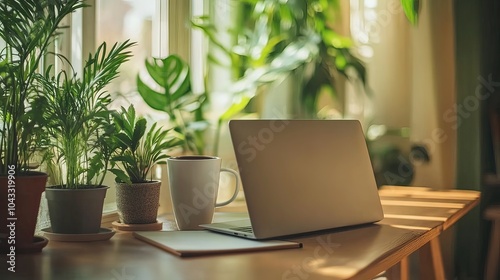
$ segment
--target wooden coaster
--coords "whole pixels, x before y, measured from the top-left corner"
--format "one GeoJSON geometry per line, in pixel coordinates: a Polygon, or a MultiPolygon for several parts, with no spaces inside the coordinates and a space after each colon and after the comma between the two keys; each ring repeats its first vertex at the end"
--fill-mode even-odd
{"type": "Polygon", "coordinates": [[[68,242],[80,242],[103,241],[108,240],[116,233],[113,230],[105,228],[101,228],[98,233],[86,234],[67,234],[53,233],[50,227],[42,230],[45,236],[51,241],[68,242]]]}
{"type": "Polygon", "coordinates": [[[163,223],[157,221],[156,223],[144,224],[125,224],[121,223],[118,221],[113,221],[112,224],[113,228],[117,230],[124,231],[155,231],[162,230],[163,224],[163,223]]]}

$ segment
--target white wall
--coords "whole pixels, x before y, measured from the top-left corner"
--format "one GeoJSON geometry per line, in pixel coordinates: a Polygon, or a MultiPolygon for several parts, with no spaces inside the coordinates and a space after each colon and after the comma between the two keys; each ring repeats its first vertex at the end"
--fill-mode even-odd
{"type": "Polygon", "coordinates": [[[412,85],[411,130],[412,128],[411,140],[415,143],[423,143],[427,146],[432,160],[427,164],[417,165],[414,184],[432,187],[438,189],[454,188],[455,183],[456,137],[455,123],[453,119],[456,92],[455,90],[454,39],[452,0],[443,1],[422,1],[422,7],[418,26],[412,29],[411,45],[412,51],[412,85]]]}

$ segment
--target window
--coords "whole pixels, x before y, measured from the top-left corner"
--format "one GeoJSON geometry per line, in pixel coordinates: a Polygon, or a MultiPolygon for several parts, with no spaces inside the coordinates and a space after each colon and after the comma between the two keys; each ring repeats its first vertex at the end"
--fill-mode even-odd
{"type": "Polygon", "coordinates": [[[112,96],[114,101],[113,107],[126,106],[129,102],[135,105],[137,111],[141,114],[146,114],[150,111],[148,107],[135,92],[135,78],[139,69],[143,68],[145,58],[152,56],[152,51],[154,42],[153,37],[157,38],[160,34],[154,34],[153,30],[153,26],[155,18],[155,4],[156,0],[134,1],[124,0],[97,0],[95,7],[95,48],[103,42],[106,42],[110,46],[117,42],[122,42],[126,40],[130,40],[136,42],[136,46],[132,50],[132,56],[129,61],[122,65],[120,69],[120,74],[107,89],[112,96]]]}
{"type": "MultiPolygon", "coordinates": [[[[144,60],[153,57],[164,57],[171,53],[179,54],[189,61],[198,63],[192,65],[192,76],[198,79],[192,83],[195,90],[202,90],[203,74],[203,65],[198,61],[204,61],[200,58],[202,51],[201,34],[194,34],[190,36],[182,30],[190,31],[189,21],[191,16],[196,13],[203,13],[203,0],[181,1],[147,0],[96,0],[93,6],[95,18],[89,17],[84,17],[82,23],[83,28],[93,28],[89,30],[84,30],[83,34],[94,32],[94,49],[104,41],[110,46],[116,42],[122,42],[128,39],[138,44],[132,49],[133,55],[120,69],[120,76],[107,88],[113,98],[113,108],[134,104],[137,112],[157,121],[165,121],[167,117],[166,113],[154,111],[143,101],[136,91],[136,76],[139,72],[144,70],[144,60]],[[191,41],[197,41],[196,48],[191,46],[191,41]],[[86,20],[93,20],[89,24],[86,20]]],[[[113,179],[111,174],[104,183],[111,187],[106,198],[106,210],[115,210],[115,195],[113,179]]]]}
{"type": "MultiPolygon", "coordinates": [[[[135,105],[138,112],[158,120],[165,119],[167,115],[149,108],[135,92],[136,75],[144,66],[144,60],[149,57],[164,57],[170,52],[178,53],[184,50],[184,55],[191,56],[192,66],[193,86],[195,90],[203,90],[203,58],[203,35],[199,32],[193,32],[193,36],[186,36],[186,32],[168,32],[170,26],[178,28],[180,26],[190,30],[189,21],[191,15],[205,13],[204,0],[178,1],[152,0],[87,0],[88,7],[77,11],[64,23],[69,26],[55,43],[54,50],[70,59],[74,69],[78,72],[89,53],[94,51],[102,42],[106,42],[109,48],[116,42],[122,42],[129,39],[138,43],[132,50],[133,54],[130,60],[121,67],[119,77],[109,86],[108,90],[115,100],[112,106],[117,107],[131,103],[135,105]],[[190,47],[190,42],[195,42],[194,47],[190,47]]],[[[113,175],[108,175],[104,183],[110,187],[107,193],[104,213],[116,210],[114,184],[113,175]]],[[[38,223],[38,230],[49,226],[48,208],[43,197],[38,223]]],[[[47,60],[46,63],[56,63],[56,70],[66,66],[61,63],[47,60]]]]}

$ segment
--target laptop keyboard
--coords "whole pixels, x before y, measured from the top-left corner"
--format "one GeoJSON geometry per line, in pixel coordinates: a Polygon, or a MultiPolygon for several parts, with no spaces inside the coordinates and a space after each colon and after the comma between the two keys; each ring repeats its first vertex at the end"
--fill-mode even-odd
{"type": "Polygon", "coordinates": [[[242,227],[236,227],[231,229],[233,230],[243,232],[249,233],[253,233],[253,230],[251,226],[244,226],[242,227]]]}

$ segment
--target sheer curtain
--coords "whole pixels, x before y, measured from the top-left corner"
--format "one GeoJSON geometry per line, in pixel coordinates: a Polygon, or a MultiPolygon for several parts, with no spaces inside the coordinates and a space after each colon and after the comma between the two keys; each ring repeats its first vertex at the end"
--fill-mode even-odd
{"type": "MultiPolygon", "coordinates": [[[[453,0],[436,1],[428,0],[420,1],[421,6],[418,24],[412,27],[405,17],[399,0],[351,0],[351,30],[353,38],[360,48],[360,53],[367,66],[369,87],[372,91],[372,122],[393,127],[410,127],[410,139],[401,139],[399,144],[408,148],[412,144],[419,144],[425,146],[430,156],[430,162],[414,162],[414,176],[411,184],[439,189],[453,188],[455,184],[456,140],[456,122],[453,118],[455,111],[455,58],[454,43],[455,33],[453,19],[453,0]]],[[[452,275],[453,267],[453,237],[445,235],[442,239],[444,249],[443,256],[448,276],[452,275]]],[[[446,234],[453,235],[449,230],[446,234]]]]}
{"type": "Polygon", "coordinates": [[[439,189],[453,187],[455,176],[456,122],[449,116],[454,109],[455,99],[454,60],[454,31],[452,14],[453,0],[437,1],[422,1],[418,24],[414,27],[406,20],[399,0],[350,0],[351,35],[358,47],[359,54],[367,64],[368,82],[372,95],[366,109],[372,110],[370,117],[370,122],[396,128],[409,127],[411,132],[410,139],[399,141],[409,149],[409,144],[419,144],[426,147],[431,157],[431,162],[414,162],[415,172],[412,184],[427,186],[439,189]]]}
{"type": "Polygon", "coordinates": [[[421,12],[418,26],[411,29],[412,69],[412,99],[411,116],[412,142],[425,144],[432,158],[430,163],[418,165],[414,184],[429,186],[438,189],[445,189],[454,188],[455,184],[456,148],[456,130],[457,126],[455,101],[456,97],[455,78],[455,50],[454,43],[455,33],[453,19],[453,0],[434,1],[421,1],[421,12]]]}

